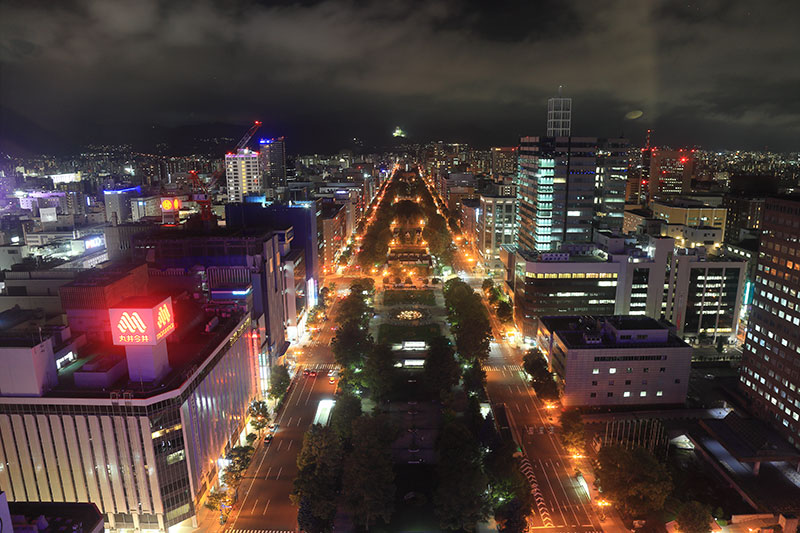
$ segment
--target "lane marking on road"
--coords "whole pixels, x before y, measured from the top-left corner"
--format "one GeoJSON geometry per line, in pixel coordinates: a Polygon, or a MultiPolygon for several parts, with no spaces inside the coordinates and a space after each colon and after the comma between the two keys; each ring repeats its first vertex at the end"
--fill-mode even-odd
{"type": "Polygon", "coordinates": [[[270,466],[268,470],[267,474],[265,478],[266,479],[268,480],[272,469],[272,466],[270,466]]]}
{"type": "Polygon", "coordinates": [[[292,418],[294,417],[290,417],[288,422],[287,423],[287,427],[291,426],[292,418]]]}
{"type": "Polygon", "coordinates": [[[258,503],[258,499],[257,497],[254,503],[253,508],[251,512],[251,513],[255,513],[255,510],[258,503]]]}
{"type": "Polygon", "coordinates": [[[268,508],[271,500],[267,500],[266,504],[264,508],[264,510],[262,514],[266,515],[267,511],[268,508]]]}
{"type": "Polygon", "coordinates": [[[279,452],[281,448],[283,441],[284,440],[279,440],[277,448],[277,450],[275,451],[279,452]]]}
{"type": "Polygon", "coordinates": [[[291,440],[289,440],[289,443],[287,447],[287,451],[289,451],[291,447],[293,441],[291,440]]]}
{"type": "Polygon", "coordinates": [[[282,468],[281,466],[276,477],[276,480],[279,480],[281,472],[282,472],[282,468]]]}

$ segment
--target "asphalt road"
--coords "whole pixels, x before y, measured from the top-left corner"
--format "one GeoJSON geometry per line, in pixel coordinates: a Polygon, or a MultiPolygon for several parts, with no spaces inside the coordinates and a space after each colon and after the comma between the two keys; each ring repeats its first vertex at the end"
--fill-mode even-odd
{"type": "Polygon", "coordinates": [[[327,372],[334,367],[332,353],[329,346],[333,333],[331,329],[332,321],[327,320],[309,343],[302,346],[298,361],[305,367],[320,369],[316,377],[304,377],[300,371],[293,381],[283,410],[276,420],[279,426],[271,443],[258,445],[250,467],[240,487],[239,499],[233,516],[229,521],[229,531],[242,532],[295,532],[297,525],[297,508],[290,502],[289,497],[297,472],[296,457],[302,445],[304,433],[313,422],[320,400],[334,398],[335,385],[329,383],[327,372]]]}

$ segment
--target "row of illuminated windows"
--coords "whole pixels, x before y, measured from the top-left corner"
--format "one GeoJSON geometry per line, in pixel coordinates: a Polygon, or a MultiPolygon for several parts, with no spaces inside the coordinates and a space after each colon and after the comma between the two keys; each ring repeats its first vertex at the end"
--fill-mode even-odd
{"type": "Polygon", "coordinates": [[[526,272],[525,276],[530,278],[541,279],[599,279],[606,278],[617,279],[617,273],[536,273],[526,272]]]}
{"type": "MultiPolygon", "coordinates": [[[[663,390],[657,390],[655,396],[659,397],[663,397],[663,390]]],[[[646,397],[648,392],[640,390],[639,397],[646,397]]],[[[631,396],[631,392],[628,391],[623,392],[623,397],[627,398],[631,396]]],[[[591,398],[596,398],[598,393],[593,392],[589,394],[591,398]]],[[[607,392],[607,397],[613,397],[615,393],[611,392],[607,392]]]]}

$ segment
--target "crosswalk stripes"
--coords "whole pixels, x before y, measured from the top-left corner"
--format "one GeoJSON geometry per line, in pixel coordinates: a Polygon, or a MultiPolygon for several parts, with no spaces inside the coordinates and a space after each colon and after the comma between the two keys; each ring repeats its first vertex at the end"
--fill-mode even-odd
{"type": "Polygon", "coordinates": [[[250,530],[232,529],[227,531],[229,533],[295,533],[295,530],[250,530]]]}
{"type": "Polygon", "coordinates": [[[334,363],[316,363],[314,364],[308,364],[302,365],[304,369],[315,370],[335,370],[339,369],[339,365],[334,363]]]}
{"type": "Polygon", "coordinates": [[[516,372],[521,371],[524,369],[519,365],[483,365],[483,370],[488,372],[491,371],[507,371],[516,372]]]}

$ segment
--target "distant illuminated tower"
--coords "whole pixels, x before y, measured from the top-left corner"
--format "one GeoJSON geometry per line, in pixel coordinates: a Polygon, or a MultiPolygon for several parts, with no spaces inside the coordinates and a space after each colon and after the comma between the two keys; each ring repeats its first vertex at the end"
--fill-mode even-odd
{"type": "Polygon", "coordinates": [[[259,141],[260,149],[260,167],[263,177],[264,188],[273,188],[286,186],[286,163],[285,142],[284,137],[269,139],[262,139],[259,141]]]}
{"type": "Polygon", "coordinates": [[[229,153],[225,155],[228,202],[242,202],[245,195],[261,193],[263,190],[259,161],[259,152],[255,152],[245,148],[237,151],[237,153],[229,153]]]}
{"type": "Polygon", "coordinates": [[[567,137],[571,136],[571,98],[561,97],[561,87],[559,87],[559,93],[557,97],[548,98],[547,137],[567,137]]]}

